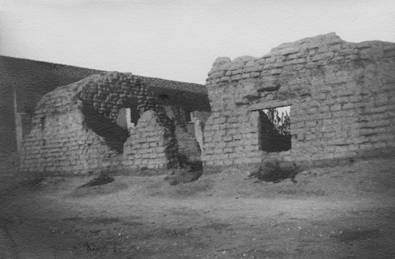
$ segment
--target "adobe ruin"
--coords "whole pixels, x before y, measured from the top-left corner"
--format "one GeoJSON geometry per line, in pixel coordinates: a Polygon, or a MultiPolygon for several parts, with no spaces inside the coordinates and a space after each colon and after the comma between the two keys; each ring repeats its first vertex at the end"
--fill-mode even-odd
{"type": "Polygon", "coordinates": [[[259,58],[245,56],[231,60],[225,57],[216,59],[207,79],[207,85],[212,112],[205,126],[205,146],[203,156],[204,165],[207,169],[222,166],[253,164],[260,163],[268,157],[274,157],[289,161],[308,162],[313,165],[325,164],[331,161],[374,155],[394,154],[395,146],[395,43],[376,41],[356,43],[346,42],[334,33],[304,39],[290,43],[285,43],[271,50],[269,54],[259,58]],[[286,107],[290,112],[290,124],[291,141],[289,150],[278,152],[267,152],[262,149],[262,111],[267,108],[286,107]]]}
{"type": "Polygon", "coordinates": [[[200,160],[200,149],[189,122],[190,112],[194,111],[193,115],[204,121],[210,109],[205,106],[205,100],[198,97],[204,94],[205,88],[198,85],[176,82],[136,76],[129,73],[106,72],[93,75],[71,84],[59,87],[43,96],[36,107],[32,122],[32,128],[29,134],[24,137],[20,170],[27,172],[40,172],[50,174],[83,174],[108,170],[118,171],[146,168],[158,169],[179,167],[182,162],[200,160]],[[163,84],[172,84],[158,87],[158,80],[163,84]]]}
{"type": "Polygon", "coordinates": [[[197,85],[189,86],[184,83],[112,72],[93,75],[74,83],[57,88],[42,98],[34,113],[32,130],[24,139],[24,147],[21,156],[21,167],[23,171],[77,174],[103,170],[118,171],[143,168],[162,168],[177,167],[181,160],[202,160],[206,171],[225,166],[247,166],[259,164],[267,158],[273,158],[318,166],[353,160],[360,157],[394,155],[395,146],[395,43],[376,41],[356,43],[346,42],[333,33],[282,44],[260,59],[247,56],[237,58],[232,61],[228,58],[217,58],[208,75],[206,87],[197,85]],[[287,127],[280,135],[272,120],[274,110],[285,111],[287,127]],[[197,134],[188,118],[193,110],[197,119],[205,123],[204,132],[197,134]]]}

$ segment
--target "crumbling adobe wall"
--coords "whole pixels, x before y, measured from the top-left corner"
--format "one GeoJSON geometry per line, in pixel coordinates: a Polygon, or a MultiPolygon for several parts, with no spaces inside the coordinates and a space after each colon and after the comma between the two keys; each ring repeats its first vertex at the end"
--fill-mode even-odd
{"type": "Polygon", "coordinates": [[[92,131],[84,127],[84,117],[80,109],[83,103],[77,99],[72,100],[78,90],[78,84],[75,84],[70,87],[62,87],[45,95],[39,103],[32,121],[32,129],[27,137],[25,137],[21,156],[21,170],[31,172],[69,173],[74,174],[86,170],[92,170],[110,163],[109,158],[114,152],[105,144],[103,139],[92,131]]]}
{"type": "Polygon", "coordinates": [[[167,168],[178,167],[178,155],[177,142],[174,133],[174,125],[171,124],[167,127],[163,126],[162,121],[169,119],[162,113],[157,113],[153,110],[149,110],[144,112],[138,121],[137,126],[129,133],[131,134],[124,145],[124,155],[123,163],[126,168],[167,168]]]}
{"type": "Polygon", "coordinates": [[[205,147],[203,159],[206,166],[215,166],[233,164],[260,163],[264,158],[272,154],[259,150],[258,110],[266,108],[291,105],[291,120],[292,150],[273,154],[284,159],[306,161],[321,161],[389,152],[393,152],[395,144],[395,44],[377,41],[357,43],[344,42],[335,33],[331,33],[280,45],[262,58],[241,57],[232,61],[228,58],[217,58],[209,74],[207,84],[212,114],[206,123],[205,132],[205,147]]]}
{"type": "Polygon", "coordinates": [[[135,106],[141,114],[147,111],[152,111],[157,118],[156,133],[163,136],[166,141],[161,142],[159,147],[155,149],[157,161],[153,157],[151,165],[147,165],[139,160],[134,160],[133,167],[144,167],[173,166],[177,165],[177,158],[175,154],[177,147],[171,120],[166,116],[163,107],[156,104],[155,100],[140,79],[130,74],[125,74],[114,72],[93,75],[75,83],[58,88],[44,96],[38,104],[33,119],[33,127],[30,133],[24,140],[23,151],[21,157],[21,170],[35,172],[78,174],[101,170],[120,170],[124,169],[123,159],[131,159],[130,156],[122,156],[124,141],[127,149],[129,144],[137,142],[135,138],[138,130],[143,131],[145,117],[141,119],[142,125],[137,127],[137,131],[126,135],[116,123],[117,116],[121,108],[135,106]]]}

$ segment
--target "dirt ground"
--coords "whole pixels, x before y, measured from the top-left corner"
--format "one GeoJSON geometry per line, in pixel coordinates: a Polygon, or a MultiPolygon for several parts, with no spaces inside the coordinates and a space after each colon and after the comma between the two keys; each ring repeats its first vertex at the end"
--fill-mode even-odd
{"type": "Polygon", "coordinates": [[[164,175],[144,177],[140,176],[116,176],[114,181],[105,185],[86,188],[77,188],[93,177],[56,177],[7,185],[7,180],[3,180],[0,189],[0,258],[215,258],[395,258],[395,159],[354,162],[351,166],[307,170],[296,176],[297,184],[288,180],[278,183],[257,182],[253,179],[247,178],[248,172],[233,169],[205,176],[194,182],[172,186],[163,180],[164,175]]]}

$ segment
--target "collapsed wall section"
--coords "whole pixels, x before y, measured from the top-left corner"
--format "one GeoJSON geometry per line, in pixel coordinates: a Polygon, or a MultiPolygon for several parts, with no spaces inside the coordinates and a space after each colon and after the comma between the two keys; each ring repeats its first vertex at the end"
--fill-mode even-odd
{"type": "Polygon", "coordinates": [[[91,76],[72,84],[60,87],[45,95],[38,104],[33,119],[33,126],[29,135],[25,138],[21,158],[21,171],[77,174],[105,170],[123,170],[125,165],[130,165],[129,160],[124,163],[123,159],[133,160],[132,168],[147,167],[155,168],[159,165],[168,167],[177,166],[177,143],[174,133],[174,122],[167,117],[163,108],[155,102],[154,98],[139,79],[131,74],[126,74],[111,72],[91,76]],[[159,143],[157,151],[164,152],[156,159],[152,157],[152,163],[147,165],[144,160],[138,160],[131,157],[122,155],[124,144],[130,149],[130,142],[134,145],[133,149],[139,149],[137,138],[141,137],[137,132],[145,132],[144,126],[151,127],[151,133],[164,140],[159,143]],[[134,131],[130,133],[118,126],[116,122],[120,109],[132,106],[142,114],[151,114],[155,119],[153,125],[145,116],[138,121],[142,123],[134,131]]]}
{"type": "Polygon", "coordinates": [[[205,133],[206,142],[203,159],[206,166],[229,164],[258,163],[267,157],[274,155],[285,159],[321,161],[339,158],[360,156],[389,152],[395,148],[395,44],[382,42],[347,43],[333,33],[304,39],[296,42],[283,44],[273,50],[267,55],[260,58],[241,57],[232,61],[228,58],[217,58],[209,74],[207,85],[212,113],[206,124],[205,133]],[[263,109],[290,105],[292,150],[273,154],[262,151],[259,147],[259,112],[263,109]]]}

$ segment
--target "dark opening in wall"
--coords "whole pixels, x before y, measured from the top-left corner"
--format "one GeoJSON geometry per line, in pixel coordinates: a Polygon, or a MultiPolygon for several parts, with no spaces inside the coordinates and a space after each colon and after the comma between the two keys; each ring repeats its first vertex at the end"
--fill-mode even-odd
{"type": "Polygon", "coordinates": [[[137,108],[137,104],[136,106],[133,106],[129,108],[130,113],[130,117],[131,123],[134,123],[132,124],[137,125],[137,123],[140,117],[140,113],[137,108]]]}
{"type": "Polygon", "coordinates": [[[166,94],[159,94],[158,96],[160,101],[163,102],[168,102],[170,99],[168,95],[166,94]]]}
{"type": "Polygon", "coordinates": [[[186,122],[191,122],[192,118],[191,116],[191,112],[187,111],[185,111],[185,118],[186,122]]]}
{"type": "Polygon", "coordinates": [[[41,130],[44,130],[45,128],[45,123],[46,117],[44,116],[40,118],[40,126],[41,130]]]}
{"type": "Polygon", "coordinates": [[[102,115],[97,112],[91,107],[87,105],[83,105],[82,111],[84,115],[86,127],[94,131],[98,135],[103,137],[107,145],[112,149],[120,153],[124,152],[123,151],[123,145],[129,135],[128,130],[121,127],[109,119],[106,118],[102,115]]]}
{"type": "Polygon", "coordinates": [[[138,121],[140,117],[140,113],[138,109],[137,108],[137,101],[133,102],[131,101],[125,104],[129,106],[120,109],[119,112],[116,122],[119,127],[126,129],[134,128],[137,124],[138,121]]]}
{"type": "Polygon", "coordinates": [[[277,107],[265,109],[259,111],[259,145],[261,150],[268,152],[275,152],[286,151],[291,149],[291,143],[290,120],[290,106],[286,106],[284,107],[277,107]]]}
{"type": "Polygon", "coordinates": [[[117,125],[125,129],[128,129],[130,121],[130,109],[128,108],[121,108],[119,111],[119,113],[116,122],[117,125]]]}
{"type": "Polygon", "coordinates": [[[116,122],[118,126],[125,129],[134,128],[137,124],[138,121],[140,117],[139,111],[136,109],[136,105],[135,107],[127,108],[121,108],[118,115],[117,120],[116,122]]]}

